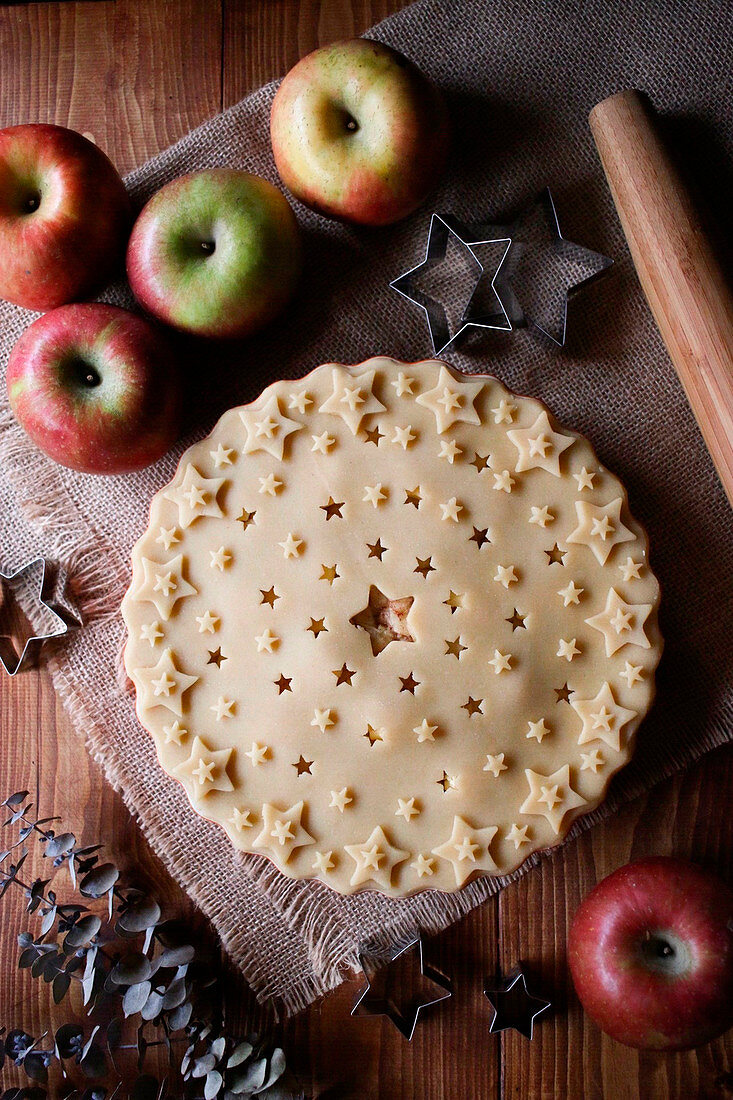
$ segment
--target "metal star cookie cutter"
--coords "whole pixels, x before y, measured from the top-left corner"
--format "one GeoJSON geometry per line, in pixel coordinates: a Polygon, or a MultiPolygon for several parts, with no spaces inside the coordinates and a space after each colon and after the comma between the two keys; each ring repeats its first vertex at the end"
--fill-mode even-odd
{"type": "MultiPolygon", "coordinates": [[[[561,348],[566,343],[568,307],[570,300],[609,269],[613,263],[612,259],[568,240],[561,233],[556,207],[550,188],[546,186],[505,230],[512,240],[512,246],[506,262],[497,273],[496,290],[514,326],[533,326],[561,348]],[[554,313],[549,307],[554,296],[554,313]]],[[[476,226],[475,233],[483,235],[486,226],[476,226]]]]}
{"type": "Polygon", "coordinates": [[[514,1029],[531,1041],[533,1037],[535,1019],[550,1008],[552,1002],[537,996],[528,990],[525,971],[520,961],[505,979],[486,979],[484,994],[494,1010],[494,1015],[489,1028],[489,1033],[495,1033],[510,1029],[514,1029]]]}
{"type": "Polygon", "coordinates": [[[434,353],[438,355],[454,342],[463,331],[470,327],[512,331],[512,324],[495,285],[511,247],[511,240],[507,237],[474,238],[470,243],[464,238],[462,226],[456,220],[433,213],[431,217],[424,261],[389,283],[390,287],[425,311],[434,353]],[[489,301],[483,304],[478,293],[489,271],[493,271],[488,282],[489,301]],[[443,274],[443,286],[427,286],[427,277],[443,274]],[[491,264],[479,256],[487,251],[496,253],[491,264]],[[463,287],[456,269],[459,263],[463,265],[463,287]],[[449,250],[455,254],[449,257],[449,250]]]}
{"type": "Polygon", "coordinates": [[[568,302],[612,265],[612,259],[563,238],[550,187],[545,187],[511,224],[465,223],[450,215],[432,214],[424,261],[388,284],[425,312],[435,355],[440,354],[470,326],[509,332],[518,327],[533,327],[561,347],[566,343],[568,302]],[[451,241],[460,250],[473,282],[461,293],[455,261],[451,262],[448,252],[451,241]],[[443,268],[443,285],[437,295],[424,291],[425,276],[443,268]]]}
{"type": "Polygon", "coordinates": [[[10,635],[0,633],[0,663],[7,674],[13,676],[35,665],[45,642],[59,638],[81,625],[81,619],[65,592],[67,576],[65,571],[43,557],[39,556],[28,561],[13,571],[0,570],[0,593],[3,605],[14,596],[14,592],[23,582],[24,576],[36,570],[40,573],[36,599],[42,610],[48,625],[46,629],[40,630],[26,639],[19,653],[10,635]]]}
{"type": "Polygon", "coordinates": [[[409,1042],[412,1038],[421,1012],[451,997],[453,993],[451,979],[426,960],[422,933],[418,931],[407,939],[386,945],[365,944],[359,951],[359,960],[366,982],[351,1010],[351,1016],[374,1016],[385,1015],[409,1042]],[[407,1003],[398,1004],[389,991],[390,968],[417,947],[420,977],[427,979],[441,990],[440,994],[425,1001],[415,996],[407,1003]],[[371,967],[371,976],[366,966],[371,959],[375,964],[383,964],[381,970],[371,967]],[[373,990],[378,978],[382,987],[378,993],[373,990]]]}

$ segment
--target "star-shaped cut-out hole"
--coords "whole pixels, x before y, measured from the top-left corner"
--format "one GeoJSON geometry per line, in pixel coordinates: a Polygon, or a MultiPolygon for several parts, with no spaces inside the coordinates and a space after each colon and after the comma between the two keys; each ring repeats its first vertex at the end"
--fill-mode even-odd
{"type": "Polygon", "coordinates": [[[364,430],[364,435],[365,441],[373,444],[378,447],[380,440],[384,437],[384,433],[382,433],[376,424],[373,428],[364,430]]]}
{"type": "Polygon", "coordinates": [[[480,550],[485,545],[490,543],[488,528],[484,529],[480,529],[474,526],[472,536],[469,537],[469,541],[474,541],[480,550]]]}
{"type": "Polygon", "coordinates": [[[336,502],[331,495],[326,505],[320,506],[321,510],[324,510],[326,522],[335,517],[343,518],[341,510],[346,502],[336,502]]]}
{"type": "Polygon", "coordinates": [[[468,464],[474,467],[477,471],[479,473],[485,470],[489,469],[489,463],[490,455],[482,455],[477,452],[475,452],[473,460],[468,464]]]}
{"type": "Polygon", "coordinates": [[[462,653],[467,650],[468,647],[462,644],[460,637],[459,636],[452,640],[445,639],[446,650],[444,655],[453,655],[456,659],[460,660],[462,653]]]}
{"type": "Polygon", "coordinates": [[[413,572],[418,573],[426,579],[430,572],[435,571],[435,568],[432,564],[432,557],[430,556],[425,559],[416,558],[417,564],[413,572]]]}
{"type": "Polygon", "coordinates": [[[551,549],[544,551],[548,558],[548,565],[557,564],[564,565],[564,558],[567,552],[560,549],[556,542],[551,549]]]}
{"type": "Polygon", "coordinates": [[[441,787],[445,794],[448,790],[454,789],[455,786],[453,778],[447,774],[444,770],[440,779],[435,782],[441,787]]]}
{"type": "Polygon", "coordinates": [[[306,629],[311,632],[316,639],[322,632],[328,632],[328,628],[325,627],[325,617],[317,619],[311,617],[310,624],[306,629]]]}
{"type": "Polygon", "coordinates": [[[525,620],[526,616],[519,613],[517,609],[514,607],[512,616],[508,617],[505,621],[511,625],[513,632],[519,628],[526,629],[525,620]]]}
{"type": "Polygon", "coordinates": [[[276,600],[281,598],[273,586],[267,590],[260,590],[262,598],[260,602],[263,604],[267,604],[271,607],[274,607],[276,600]]]}
{"type": "Polygon", "coordinates": [[[301,753],[298,761],[293,763],[293,766],[296,770],[298,778],[304,774],[311,775],[311,768],[314,762],[314,761],[305,759],[301,753]]]}
{"type": "Polygon", "coordinates": [[[470,695],[466,703],[462,705],[462,709],[466,710],[469,716],[472,716],[476,714],[483,714],[482,706],[483,702],[483,699],[474,699],[470,695]]]}
{"type": "Polygon", "coordinates": [[[285,692],[292,692],[291,682],[292,684],[292,677],[287,677],[282,673],[278,679],[274,683],[278,690],[278,694],[281,694],[285,692]]]}
{"type": "Polygon", "coordinates": [[[463,594],[454,592],[453,590],[449,590],[449,596],[443,603],[450,608],[452,615],[459,609],[463,608],[463,594]]]}
{"type": "Polygon", "coordinates": [[[370,724],[367,724],[367,730],[363,735],[369,742],[371,748],[378,742],[382,742],[384,739],[382,735],[382,731],[374,727],[370,724]]]}
{"type": "Polygon", "coordinates": [[[242,523],[243,527],[243,530],[247,530],[249,526],[255,522],[256,511],[248,511],[243,508],[241,515],[237,517],[237,521],[242,523]]]}
{"type": "Polygon", "coordinates": [[[356,627],[364,630],[369,634],[373,656],[378,656],[391,642],[414,642],[415,638],[411,632],[407,623],[408,616],[414,600],[412,596],[395,599],[389,599],[376,585],[370,585],[367,606],[350,618],[349,622],[356,627]]]}
{"type": "Polygon", "coordinates": [[[353,677],[356,674],[355,670],[349,669],[345,662],[340,669],[333,670],[333,673],[336,678],[336,687],[344,684],[351,686],[353,677]]]}
{"type": "Polygon", "coordinates": [[[385,547],[381,542],[380,538],[373,544],[366,544],[369,551],[368,558],[377,558],[381,562],[384,554],[389,548],[385,547]]]}
{"type": "Polygon", "coordinates": [[[338,573],[336,564],[329,566],[322,564],[322,573],[319,579],[327,581],[331,586],[341,575],[338,573]]]}
{"type": "Polygon", "coordinates": [[[570,697],[573,693],[573,689],[570,689],[566,681],[561,687],[554,690],[557,697],[556,700],[557,703],[564,702],[570,703],[570,697]]]}
{"type": "Polygon", "coordinates": [[[206,664],[215,664],[219,669],[222,663],[228,659],[225,655],[222,654],[221,647],[219,647],[213,651],[209,651],[209,658],[206,664]]]}
{"type": "Polygon", "coordinates": [[[400,676],[399,678],[402,684],[399,692],[407,691],[414,695],[416,687],[420,686],[420,682],[415,679],[413,674],[411,671],[407,677],[400,676]]]}
{"type": "Polygon", "coordinates": [[[413,490],[405,490],[405,499],[404,503],[413,505],[417,509],[419,509],[422,498],[420,491],[420,486],[416,486],[413,490]]]}

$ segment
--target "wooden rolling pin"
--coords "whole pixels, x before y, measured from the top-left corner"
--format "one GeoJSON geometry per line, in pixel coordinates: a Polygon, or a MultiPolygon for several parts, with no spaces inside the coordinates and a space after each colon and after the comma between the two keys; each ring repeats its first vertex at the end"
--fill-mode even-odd
{"type": "Polygon", "coordinates": [[[639,93],[629,90],[614,95],[595,106],[590,114],[590,125],[633,259],[643,289],[729,499],[733,505],[733,292],[702,228],[691,199],[660,140],[645,102],[639,93]]]}

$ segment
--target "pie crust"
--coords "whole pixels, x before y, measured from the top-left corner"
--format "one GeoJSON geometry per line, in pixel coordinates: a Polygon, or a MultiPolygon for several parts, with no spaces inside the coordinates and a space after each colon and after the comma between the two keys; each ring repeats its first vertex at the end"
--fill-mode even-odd
{"type": "Polygon", "coordinates": [[[535,851],[559,844],[574,819],[601,803],[611,776],[629,760],[637,727],[651,704],[662,643],[657,623],[658,585],[649,568],[646,534],[630,515],[621,483],[600,464],[586,438],[559,426],[540,402],[512,394],[493,377],[460,375],[438,361],[407,364],[377,357],[357,366],[323,364],[303,380],[276,382],[253,403],[224,413],[211,434],[184,453],[173,481],[153,498],[148,529],[134,548],[132,583],[121,609],[129,632],[124,661],[136,688],[139,720],[153,736],[162,768],[182,783],[197,813],[222,825],[237,848],[267,856],[289,877],[319,879],[342,894],[371,888],[402,897],[426,889],[453,891],[478,875],[506,875],[535,851]]]}

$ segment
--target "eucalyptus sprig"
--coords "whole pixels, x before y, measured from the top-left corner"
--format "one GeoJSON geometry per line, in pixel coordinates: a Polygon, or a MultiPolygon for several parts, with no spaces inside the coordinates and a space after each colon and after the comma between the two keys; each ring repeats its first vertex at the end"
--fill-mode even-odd
{"type": "Polygon", "coordinates": [[[231,1037],[222,1026],[223,1010],[213,994],[218,984],[210,967],[176,922],[162,919],[160,904],[145,891],[122,883],[117,865],[101,858],[102,845],[80,846],[72,832],[58,832],[50,826],[59,819],[35,817],[26,791],[19,791],[0,803],[10,812],[3,828],[17,827],[17,837],[0,855],[0,900],[12,886],[25,892],[27,913],[40,917],[39,933],[20,932],[18,965],[52,986],[54,1002],[59,1004],[76,988],[91,1027],[73,1021],[36,1038],[20,1028],[0,1029],[0,1072],[8,1061],[21,1068],[33,1084],[4,1091],[0,1100],[47,1100],[49,1095],[82,1100],[224,1100],[302,1100],[303,1094],[294,1090],[282,1050],[257,1037],[231,1037]],[[29,843],[36,839],[50,865],[48,878],[26,878],[29,843]],[[165,1046],[171,1073],[162,1081],[143,1071],[148,1050],[165,1046]],[[61,901],[51,885],[62,867],[67,869],[73,890],[84,900],[61,901]],[[135,1052],[136,1072],[131,1086],[121,1084],[119,1059],[123,1052],[135,1052]],[[50,1068],[55,1066],[62,1083],[51,1095],[47,1089],[50,1068]],[[96,1083],[82,1088],[73,1081],[80,1076],[96,1083]]]}

